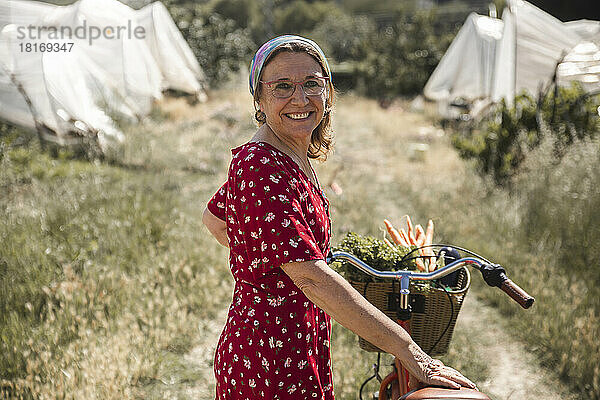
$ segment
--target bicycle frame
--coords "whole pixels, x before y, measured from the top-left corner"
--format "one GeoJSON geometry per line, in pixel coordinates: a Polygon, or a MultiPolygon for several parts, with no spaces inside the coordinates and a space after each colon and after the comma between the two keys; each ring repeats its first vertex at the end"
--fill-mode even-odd
{"type": "MultiPolygon", "coordinates": [[[[373,277],[396,280],[400,281],[399,316],[398,323],[410,334],[410,327],[411,309],[409,304],[410,286],[410,280],[423,281],[429,281],[442,278],[468,265],[481,271],[485,280],[488,285],[499,287],[524,308],[529,308],[535,300],[510,280],[506,275],[504,269],[498,265],[490,264],[480,259],[472,257],[467,257],[456,260],[443,267],[432,272],[424,273],[406,270],[394,271],[378,271],[351,254],[346,252],[338,251],[329,254],[326,260],[328,264],[335,260],[345,260],[360,270],[373,277]]],[[[399,396],[399,400],[415,400],[433,398],[441,400],[446,399],[475,399],[484,400],[489,398],[482,393],[468,389],[455,390],[451,389],[437,389],[429,388],[417,390],[420,385],[401,364],[399,359],[395,358],[394,363],[396,368],[381,381],[379,392],[379,400],[386,400],[390,398],[387,393],[388,386],[392,385],[392,395],[394,400],[399,396]],[[416,383],[416,387],[410,387],[410,383],[416,383]],[[427,391],[436,393],[425,393],[427,391]]]]}

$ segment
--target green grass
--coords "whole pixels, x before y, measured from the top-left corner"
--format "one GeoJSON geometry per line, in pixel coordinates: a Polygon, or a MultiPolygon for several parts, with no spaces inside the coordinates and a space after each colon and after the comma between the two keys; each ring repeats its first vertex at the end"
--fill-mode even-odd
{"type": "MultiPolygon", "coordinates": [[[[225,263],[225,251],[213,245],[201,226],[201,213],[204,200],[220,179],[210,171],[214,154],[228,152],[225,144],[214,153],[210,146],[220,146],[218,138],[204,141],[200,151],[182,158],[181,136],[174,138],[176,126],[151,122],[128,134],[129,141],[117,163],[92,163],[61,156],[53,159],[40,150],[34,141],[24,147],[11,145],[11,136],[4,136],[0,170],[1,197],[0,250],[0,376],[6,385],[37,397],[44,395],[90,398],[146,397],[146,386],[155,391],[157,382],[166,387],[168,371],[186,369],[173,360],[197,344],[199,321],[213,318],[226,304],[231,285],[225,263]]],[[[197,374],[188,373],[179,384],[197,383],[197,374]]]]}
{"type": "MultiPolygon", "coordinates": [[[[225,178],[231,149],[249,139],[254,131],[250,98],[233,89],[213,93],[211,101],[191,108],[174,99],[162,105],[172,118],[159,113],[140,126],[126,128],[127,141],[121,154],[103,162],[82,161],[60,151],[55,158],[40,150],[35,140],[19,145],[10,134],[0,139],[0,380],[0,398],[10,392],[36,398],[209,398],[213,397],[212,354],[231,297],[232,281],[227,264],[227,252],[212,239],[200,221],[205,202],[225,178]]],[[[425,117],[403,112],[398,104],[384,111],[375,102],[344,95],[335,110],[336,151],[325,164],[316,165],[323,187],[334,179],[345,190],[340,197],[329,191],[335,244],[350,230],[381,237],[384,217],[398,223],[406,213],[422,224],[429,218],[435,219],[438,240],[466,246],[504,264],[517,281],[537,297],[535,308],[523,313],[508,298],[482,287],[474,276],[474,294],[503,311],[509,329],[528,343],[548,368],[554,369],[574,387],[586,380],[578,389],[589,398],[598,398],[598,369],[595,357],[600,352],[593,338],[598,337],[598,292],[558,267],[545,251],[534,252],[521,233],[522,203],[487,188],[458,157],[446,140],[423,128],[429,124],[425,117]],[[407,149],[413,141],[427,141],[431,145],[423,162],[410,161],[407,149]]],[[[356,336],[335,324],[333,341],[336,393],[339,399],[355,399],[361,382],[371,374],[375,355],[358,350],[356,336]]],[[[466,335],[457,335],[445,360],[478,382],[489,378],[484,355],[466,335]]]]}

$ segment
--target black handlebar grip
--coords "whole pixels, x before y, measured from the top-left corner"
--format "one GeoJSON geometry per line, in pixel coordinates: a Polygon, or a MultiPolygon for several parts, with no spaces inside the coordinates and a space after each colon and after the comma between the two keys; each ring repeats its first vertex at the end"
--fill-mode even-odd
{"type": "Polygon", "coordinates": [[[500,288],[525,309],[530,308],[536,300],[511,280],[507,278],[501,285],[500,288]]]}

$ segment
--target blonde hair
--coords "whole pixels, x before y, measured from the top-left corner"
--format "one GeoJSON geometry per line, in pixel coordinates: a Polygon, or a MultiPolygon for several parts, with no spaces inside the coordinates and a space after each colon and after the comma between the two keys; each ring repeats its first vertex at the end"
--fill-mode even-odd
{"type": "MultiPolygon", "coordinates": [[[[329,79],[327,82],[327,96],[323,118],[317,127],[313,130],[307,156],[312,159],[316,159],[320,161],[325,161],[333,148],[332,115],[333,106],[335,102],[335,93],[333,85],[329,79]]],[[[282,45],[272,52],[264,63],[263,69],[278,54],[284,52],[295,52],[299,53],[303,52],[308,54],[316,60],[325,74],[327,70],[321,61],[318,53],[311,47],[303,43],[291,42],[282,45]]],[[[266,122],[266,116],[258,109],[259,99],[262,92],[262,88],[259,84],[254,93],[255,119],[260,127],[266,122]]]]}

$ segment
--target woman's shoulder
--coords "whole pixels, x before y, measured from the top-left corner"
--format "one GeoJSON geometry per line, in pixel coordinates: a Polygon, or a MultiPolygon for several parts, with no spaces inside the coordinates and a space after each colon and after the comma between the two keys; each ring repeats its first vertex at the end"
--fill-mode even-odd
{"type": "Polygon", "coordinates": [[[266,142],[254,141],[250,141],[232,149],[231,151],[234,159],[243,158],[250,154],[259,154],[263,153],[264,154],[268,153],[271,149],[271,145],[267,144],[266,142]]]}
{"type": "Polygon", "coordinates": [[[276,148],[265,142],[249,142],[233,149],[234,154],[229,171],[229,181],[234,188],[254,187],[261,184],[265,190],[264,195],[268,192],[272,194],[276,191],[285,192],[289,194],[300,189],[301,185],[299,180],[282,153],[276,148]]]}
{"type": "Polygon", "coordinates": [[[259,172],[259,170],[272,172],[289,173],[286,169],[286,165],[280,151],[275,148],[271,145],[265,142],[248,142],[232,149],[232,159],[231,168],[238,171],[243,170],[259,172]]]}

